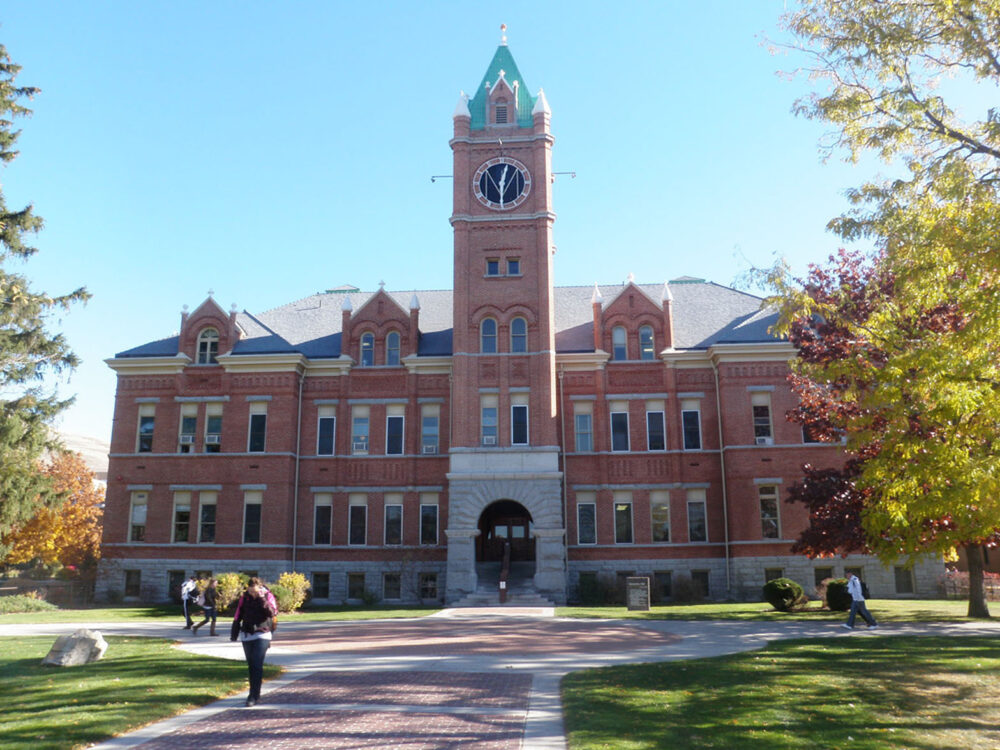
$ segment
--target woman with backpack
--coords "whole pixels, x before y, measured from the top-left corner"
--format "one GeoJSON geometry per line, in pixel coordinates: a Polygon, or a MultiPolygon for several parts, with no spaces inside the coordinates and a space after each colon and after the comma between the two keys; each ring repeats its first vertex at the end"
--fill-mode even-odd
{"type": "Polygon", "coordinates": [[[247,588],[238,601],[231,630],[231,641],[241,640],[247,662],[249,675],[249,693],[246,703],[246,707],[252,707],[259,701],[263,674],[263,664],[276,624],[276,617],[278,610],[274,596],[262,583],[259,578],[254,577],[249,580],[247,588]]]}

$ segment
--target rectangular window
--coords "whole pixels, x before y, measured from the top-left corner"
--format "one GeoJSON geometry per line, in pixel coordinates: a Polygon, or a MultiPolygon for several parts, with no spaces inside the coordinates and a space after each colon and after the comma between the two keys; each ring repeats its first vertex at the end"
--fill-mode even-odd
{"type": "Polygon", "coordinates": [[[220,453],[221,445],[222,419],[222,413],[223,405],[220,403],[210,403],[206,405],[206,421],[204,441],[204,451],[207,453],[220,453]]]}
{"type": "MultiPolygon", "coordinates": [[[[402,455],[404,451],[404,416],[400,415],[388,415],[386,418],[386,455],[402,455]]],[[[400,411],[405,407],[399,406],[400,411]]]]}
{"type": "Polygon", "coordinates": [[[244,494],[244,509],[243,544],[259,544],[261,540],[262,496],[262,492],[258,491],[246,491],[244,494]]]}
{"type": "Polygon", "coordinates": [[[316,494],[314,497],[314,545],[328,545],[332,543],[332,494],[316,494]]]}
{"type": "Polygon", "coordinates": [[[672,571],[654,571],[653,577],[651,597],[656,601],[663,601],[672,598],[672,571]]]}
{"type": "Polygon", "coordinates": [[[707,542],[707,527],[705,490],[698,490],[689,490],[687,494],[688,536],[688,542],[707,542]]]}
{"type": "Polygon", "coordinates": [[[199,493],[199,520],[198,541],[202,543],[214,543],[216,534],[216,523],[217,493],[204,491],[199,493]]]}
{"type": "Polygon", "coordinates": [[[155,405],[149,404],[144,404],[139,407],[138,417],[137,440],[137,452],[152,452],[153,444],[153,438],[155,423],[155,405]]]}
{"type": "Polygon", "coordinates": [[[387,502],[384,507],[384,545],[401,545],[403,540],[403,514],[402,495],[387,497],[387,502]],[[389,503],[390,499],[395,502],[389,503]]]}
{"type": "Polygon", "coordinates": [[[915,594],[914,580],[912,570],[903,566],[894,566],[895,589],[897,594],[915,594]]]}
{"type": "Polygon", "coordinates": [[[752,404],[752,413],[754,436],[756,444],[771,444],[773,440],[771,417],[771,397],[769,392],[753,392],[751,396],[752,404]]]}
{"type": "Polygon", "coordinates": [[[317,455],[334,455],[335,449],[335,428],[336,422],[334,406],[320,406],[318,410],[317,437],[317,446],[316,451],[317,455]]]}
{"type": "Polygon", "coordinates": [[[631,544],[633,540],[632,507],[631,495],[628,493],[615,493],[615,502],[614,506],[615,518],[615,544],[631,544]]]}
{"type": "Polygon", "coordinates": [[[700,412],[700,403],[696,400],[684,400],[682,404],[681,416],[682,420],[683,444],[684,450],[700,450],[702,446],[701,439],[700,412]]]}
{"type": "Polygon", "coordinates": [[[190,539],[191,496],[191,492],[174,492],[173,524],[172,541],[175,543],[187,543],[190,539]]]}
{"type": "Polygon", "coordinates": [[[671,539],[670,534],[670,522],[669,493],[665,491],[652,491],[650,495],[652,538],[653,542],[669,543],[671,539]]]}
{"type": "Polygon", "coordinates": [[[647,411],[646,415],[647,429],[647,449],[650,451],[662,451],[666,450],[665,430],[665,420],[663,410],[657,411],[647,411]]]}
{"type": "Polygon", "coordinates": [[[397,600],[401,599],[401,575],[398,573],[383,573],[383,589],[382,598],[386,600],[397,600]]]}
{"type": "Polygon", "coordinates": [[[125,570],[125,585],[124,596],[130,598],[139,598],[141,593],[141,570],[125,570]]]}
{"type": "Polygon", "coordinates": [[[365,495],[351,495],[349,509],[349,539],[348,541],[350,545],[365,545],[367,542],[367,499],[365,495]]]}
{"type": "Polygon", "coordinates": [[[481,437],[482,445],[487,446],[494,446],[498,444],[498,400],[496,395],[485,395],[480,398],[481,414],[481,437]]]}
{"type": "Polygon", "coordinates": [[[764,575],[764,583],[784,577],[784,572],[782,568],[765,568],[764,575]]]}
{"type": "Polygon", "coordinates": [[[760,485],[758,489],[761,521],[762,537],[766,539],[780,539],[780,528],[778,510],[778,496],[777,487],[772,485],[760,485]]]}
{"type": "Polygon", "coordinates": [[[593,452],[593,437],[592,414],[589,412],[584,413],[578,412],[574,416],[575,450],[578,452],[593,452]]]}
{"type": "Polygon", "coordinates": [[[363,600],[365,593],[365,573],[347,573],[347,598],[351,600],[363,600]]]}
{"type": "Polygon", "coordinates": [[[131,499],[129,541],[136,542],[141,542],[145,541],[146,522],[147,514],[147,502],[148,496],[146,492],[133,492],[131,499]]]}
{"type": "Polygon", "coordinates": [[[419,590],[421,599],[438,599],[437,573],[420,573],[418,580],[419,590]]]}
{"type": "Polygon", "coordinates": [[[195,438],[197,431],[197,412],[198,408],[197,404],[184,404],[181,409],[180,426],[178,439],[179,449],[179,453],[190,453],[194,448],[195,438]]]}
{"type": "Polygon", "coordinates": [[[250,416],[248,446],[248,452],[264,452],[266,444],[267,402],[261,401],[250,403],[250,416]]]}
{"type": "Polygon", "coordinates": [[[427,502],[428,497],[422,496],[420,508],[420,545],[438,545],[438,506],[436,502],[431,503],[427,502]]]}
{"type": "Polygon", "coordinates": [[[833,578],[834,573],[832,567],[818,567],[814,569],[814,586],[820,586],[824,580],[833,578]]]}
{"type": "Polygon", "coordinates": [[[528,415],[527,394],[512,394],[512,400],[524,401],[524,403],[512,403],[511,410],[511,445],[527,445],[529,442],[529,428],[528,415]]]}
{"type": "Polygon", "coordinates": [[[626,452],[630,450],[629,435],[629,422],[627,408],[627,403],[617,403],[612,403],[611,420],[611,448],[613,452],[626,452]]]}
{"type": "Polygon", "coordinates": [[[328,599],[330,595],[330,580],[329,573],[324,573],[316,572],[312,574],[312,597],[315,599],[328,599]]]}
{"type": "Polygon", "coordinates": [[[436,404],[426,404],[421,407],[421,451],[425,454],[436,454],[439,450],[440,412],[440,407],[436,404]]]}
{"type": "Polygon", "coordinates": [[[852,574],[863,580],[864,578],[863,571],[863,567],[844,567],[844,576],[845,578],[852,574]]]}
{"type": "Polygon", "coordinates": [[[577,531],[579,544],[597,544],[596,516],[596,505],[594,493],[577,493],[577,531]]]}
{"type": "Polygon", "coordinates": [[[517,276],[521,275],[520,262],[520,258],[507,258],[507,276],[517,276]]]}
{"type": "Polygon", "coordinates": [[[825,442],[821,438],[819,430],[815,428],[805,424],[802,428],[802,437],[803,443],[810,444],[825,442]]]}
{"type": "Polygon", "coordinates": [[[486,261],[486,276],[500,276],[500,262],[498,258],[488,258],[486,261]]]}
{"type": "Polygon", "coordinates": [[[708,570],[690,570],[690,577],[692,582],[701,593],[703,597],[708,597],[710,594],[710,575],[708,570]]]}
{"type": "Polygon", "coordinates": [[[370,408],[367,406],[354,406],[352,409],[352,429],[351,433],[352,455],[367,455],[369,451],[369,430],[370,408]]]}

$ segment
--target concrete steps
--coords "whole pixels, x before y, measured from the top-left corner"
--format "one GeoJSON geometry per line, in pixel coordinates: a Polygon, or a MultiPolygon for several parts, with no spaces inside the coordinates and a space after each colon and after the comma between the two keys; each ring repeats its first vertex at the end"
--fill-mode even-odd
{"type": "Polygon", "coordinates": [[[498,607],[521,608],[554,607],[555,603],[538,592],[533,580],[535,566],[533,562],[511,564],[507,587],[506,601],[501,605],[498,587],[500,572],[499,563],[477,563],[478,586],[476,591],[468,594],[449,606],[456,608],[477,607],[498,607]]]}

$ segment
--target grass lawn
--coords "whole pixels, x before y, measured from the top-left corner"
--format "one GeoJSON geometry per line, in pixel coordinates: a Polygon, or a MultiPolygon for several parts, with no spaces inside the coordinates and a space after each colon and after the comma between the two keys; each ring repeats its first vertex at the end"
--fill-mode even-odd
{"type": "MultiPolygon", "coordinates": [[[[179,625],[183,625],[183,614],[180,605],[155,605],[151,606],[128,606],[80,609],[61,609],[52,611],[9,614],[0,615],[0,624],[38,624],[72,622],[88,623],[105,622],[161,622],[165,620],[175,620],[179,625]]],[[[283,614],[279,616],[280,623],[338,620],[356,620],[422,617],[441,610],[435,607],[387,608],[373,607],[332,606],[309,608],[295,614],[283,614]]],[[[219,622],[228,626],[232,618],[232,611],[219,613],[219,622]]],[[[196,621],[201,621],[200,609],[196,608],[191,611],[196,621]]]]}
{"type": "MultiPolygon", "coordinates": [[[[85,746],[247,689],[247,670],[245,662],[198,656],[172,648],[170,642],[162,639],[107,637],[109,647],[103,660],[87,665],[63,668],[40,665],[55,640],[51,637],[0,638],[0,681],[9,687],[0,693],[0,745],[7,750],[54,750],[85,746]]],[[[274,677],[282,671],[277,666],[265,664],[265,679],[274,677]]]]}
{"type": "Polygon", "coordinates": [[[858,750],[1000,748],[996,707],[1000,701],[1000,643],[994,638],[970,637],[864,637],[782,642],[760,651],[718,658],[597,669],[568,675],[561,683],[570,750],[605,748],[621,750],[728,748],[858,750]]]}
{"type": "MultiPolygon", "coordinates": [[[[624,606],[612,607],[560,607],[554,612],[559,617],[671,620],[734,620],[757,621],[846,621],[847,612],[832,612],[821,609],[818,601],[802,611],[783,613],[775,610],[765,602],[750,603],[718,603],[653,606],[650,611],[628,611],[624,606]]],[[[870,611],[879,622],[967,622],[968,603],[964,600],[886,600],[875,599],[868,602],[870,611]]],[[[1000,603],[991,603],[995,614],[1000,613],[1000,603]]]]}

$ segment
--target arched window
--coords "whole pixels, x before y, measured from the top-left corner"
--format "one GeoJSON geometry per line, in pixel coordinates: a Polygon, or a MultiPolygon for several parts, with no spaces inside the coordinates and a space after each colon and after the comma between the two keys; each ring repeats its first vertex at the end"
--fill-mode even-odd
{"type": "Polygon", "coordinates": [[[527,352],[527,323],[524,318],[516,317],[511,321],[510,334],[511,337],[510,348],[511,353],[522,353],[527,352]]]}
{"type": "Polygon", "coordinates": [[[624,327],[619,326],[612,329],[612,359],[618,361],[627,360],[626,331],[624,327]]]}
{"type": "Polygon", "coordinates": [[[214,328],[206,328],[201,331],[198,337],[198,343],[197,364],[216,364],[217,360],[219,341],[219,336],[218,331],[214,328]]]}
{"type": "Polygon", "coordinates": [[[650,361],[655,359],[655,352],[653,330],[651,326],[646,325],[639,328],[639,339],[640,359],[650,361]]]}
{"type": "Polygon", "coordinates": [[[400,363],[400,334],[394,331],[389,333],[386,338],[386,365],[393,366],[398,366],[400,363]]]}
{"type": "Polygon", "coordinates": [[[497,353],[497,321],[491,318],[485,318],[481,324],[481,353],[497,353]]]}
{"type": "Polygon", "coordinates": [[[361,336],[360,347],[360,366],[365,367],[370,367],[374,366],[374,335],[371,333],[366,333],[361,336]]]}

